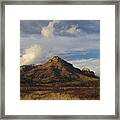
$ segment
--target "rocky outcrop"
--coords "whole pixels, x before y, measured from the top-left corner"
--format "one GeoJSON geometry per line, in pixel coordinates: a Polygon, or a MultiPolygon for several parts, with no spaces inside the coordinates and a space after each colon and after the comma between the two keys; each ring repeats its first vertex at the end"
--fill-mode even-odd
{"type": "Polygon", "coordinates": [[[77,68],[73,67],[73,65],[69,63],[57,56],[55,56],[46,63],[42,65],[25,65],[20,67],[21,80],[25,80],[38,81],[48,81],[46,82],[53,80],[59,81],[68,80],[96,80],[100,78],[96,76],[93,71],[88,70],[84,69],[81,70],[77,68]]]}

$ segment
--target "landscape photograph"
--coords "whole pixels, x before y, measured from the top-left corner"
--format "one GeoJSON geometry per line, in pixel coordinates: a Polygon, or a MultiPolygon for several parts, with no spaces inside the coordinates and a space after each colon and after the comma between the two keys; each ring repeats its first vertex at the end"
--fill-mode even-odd
{"type": "Polygon", "coordinates": [[[20,20],[20,100],[100,100],[100,20],[20,20]]]}

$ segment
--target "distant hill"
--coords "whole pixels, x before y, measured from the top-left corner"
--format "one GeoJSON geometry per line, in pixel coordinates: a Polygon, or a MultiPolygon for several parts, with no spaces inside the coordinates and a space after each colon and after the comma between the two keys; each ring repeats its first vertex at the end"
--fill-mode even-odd
{"type": "Polygon", "coordinates": [[[55,56],[46,63],[41,65],[42,64],[36,65],[24,65],[20,67],[21,76],[21,80],[29,80],[29,79],[33,81],[38,81],[45,82],[53,80],[54,81],[64,81],[68,80],[66,81],[75,80],[99,80],[99,77],[95,75],[96,74],[92,71],[88,70],[83,69],[85,70],[81,70],[77,68],[76,68],[71,64],[57,56],[55,56]]]}

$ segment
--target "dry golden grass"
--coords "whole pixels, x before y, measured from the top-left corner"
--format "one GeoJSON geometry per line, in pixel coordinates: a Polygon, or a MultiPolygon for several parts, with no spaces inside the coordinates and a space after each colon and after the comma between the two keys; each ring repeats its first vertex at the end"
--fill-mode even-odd
{"type": "Polygon", "coordinates": [[[26,94],[24,97],[23,96],[21,100],[79,100],[79,98],[68,94],[60,93],[50,93],[47,95],[41,95],[37,93],[32,94],[34,93],[30,94],[26,94]]]}
{"type": "Polygon", "coordinates": [[[25,93],[23,94],[22,92],[21,96],[21,100],[99,100],[100,98],[100,91],[99,87],[95,88],[96,87],[84,87],[82,88],[77,88],[79,89],[75,88],[77,89],[67,90],[67,89],[61,92],[60,91],[56,92],[48,90],[49,91],[34,91],[30,93],[25,93]]]}

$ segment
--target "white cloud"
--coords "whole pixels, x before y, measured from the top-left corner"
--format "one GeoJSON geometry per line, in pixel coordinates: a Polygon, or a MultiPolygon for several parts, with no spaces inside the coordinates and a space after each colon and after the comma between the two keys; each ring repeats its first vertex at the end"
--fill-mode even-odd
{"type": "Polygon", "coordinates": [[[42,46],[42,56],[49,56],[51,55],[47,55],[50,53],[54,55],[55,54],[64,53],[66,51],[87,51],[93,49],[99,49],[100,45],[99,44],[99,36],[95,34],[82,36],[71,37],[65,36],[55,36],[52,38],[48,38],[51,40],[46,40],[46,38],[41,36],[38,34],[34,35],[30,35],[22,37],[21,38],[20,44],[21,46],[21,55],[22,55],[24,50],[30,46],[34,45],[35,44],[42,46]]]}
{"type": "Polygon", "coordinates": [[[66,30],[67,33],[71,33],[71,34],[80,32],[80,29],[77,29],[77,26],[73,26],[66,30]]]}
{"type": "Polygon", "coordinates": [[[32,64],[35,60],[41,57],[42,51],[41,47],[40,46],[35,44],[36,45],[34,45],[29,48],[25,49],[24,53],[20,59],[20,65],[32,64]]]}
{"type": "Polygon", "coordinates": [[[50,38],[54,36],[53,32],[55,28],[54,29],[54,24],[59,23],[59,21],[55,20],[53,21],[48,23],[48,26],[43,27],[41,31],[42,36],[48,38],[50,38]]]}
{"type": "Polygon", "coordinates": [[[79,60],[67,61],[73,64],[74,66],[80,69],[85,68],[83,67],[87,67],[91,70],[95,72],[95,74],[99,76],[100,74],[100,60],[98,59],[94,59],[90,58],[92,59],[87,59],[79,60]]]}
{"type": "MultiPolygon", "coordinates": [[[[54,36],[53,38],[49,38],[49,40],[46,39],[46,37],[43,37],[39,34],[33,34],[29,35],[21,37],[20,43],[21,47],[20,50],[21,48],[20,53],[22,57],[25,53],[22,52],[24,51],[31,46],[36,45],[34,44],[39,45],[42,47],[42,57],[40,54],[40,58],[37,59],[32,62],[32,63],[36,64],[37,63],[44,63],[48,60],[55,55],[57,55],[61,53],[64,53],[72,51],[87,51],[95,49],[99,49],[100,46],[99,41],[99,35],[97,34],[88,34],[74,37],[62,36],[54,36]]],[[[23,59],[22,62],[25,59],[21,58],[23,59]]],[[[94,71],[96,71],[95,69],[94,71]]],[[[30,63],[31,65],[31,62],[30,63]]],[[[92,67],[91,68],[92,70],[92,67]]]]}

